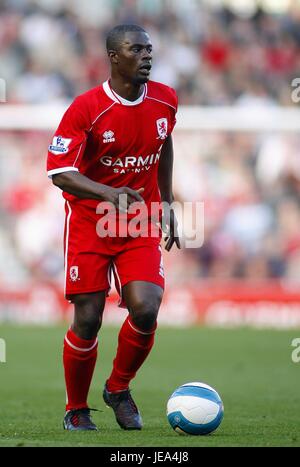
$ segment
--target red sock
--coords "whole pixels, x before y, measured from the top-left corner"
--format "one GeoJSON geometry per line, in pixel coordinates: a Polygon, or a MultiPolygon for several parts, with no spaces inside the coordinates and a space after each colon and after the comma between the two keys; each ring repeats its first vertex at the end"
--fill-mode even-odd
{"type": "Polygon", "coordinates": [[[97,356],[97,348],[98,342],[97,338],[89,340],[79,338],[70,328],[65,336],[63,354],[63,359],[65,376],[67,400],[66,405],[66,410],[84,408],[88,408],[87,398],[97,356]]]}
{"type": "Polygon", "coordinates": [[[143,363],[150,352],[153,345],[156,326],[149,332],[144,332],[140,330],[134,325],[131,322],[129,317],[127,317],[119,333],[117,353],[113,363],[113,370],[107,382],[107,388],[109,392],[121,391],[128,388],[130,382],[134,377],[137,371],[143,363]]]}

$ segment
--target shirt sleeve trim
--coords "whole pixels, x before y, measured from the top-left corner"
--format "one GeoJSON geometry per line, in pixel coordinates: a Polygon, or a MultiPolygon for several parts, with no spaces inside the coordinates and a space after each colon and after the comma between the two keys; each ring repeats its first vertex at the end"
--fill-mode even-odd
{"type": "Polygon", "coordinates": [[[74,171],[79,171],[78,168],[74,167],[61,167],[63,168],[52,169],[54,170],[49,170],[47,173],[49,178],[52,178],[53,175],[65,172],[74,171]]]}
{"type": "Polygon", "coordinates": [[[159,99],[157,99],[153,97],[151,97],[147,95],[146,98],[146,99],[150,99],[164,104],[174,109],[176,114],[177,111],[177,108],[171,104],[165,101],[163,101],[159,99]]]}

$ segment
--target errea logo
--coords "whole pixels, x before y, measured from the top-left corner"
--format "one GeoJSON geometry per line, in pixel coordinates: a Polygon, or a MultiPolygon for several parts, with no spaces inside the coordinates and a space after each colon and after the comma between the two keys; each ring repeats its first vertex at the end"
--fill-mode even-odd
{"type": "Polygon", "coordinates": [[[108,130],[103,133],[103,143],[108,143],[113,142],[115,141],[114,132],[112,130],[108,130]]]}

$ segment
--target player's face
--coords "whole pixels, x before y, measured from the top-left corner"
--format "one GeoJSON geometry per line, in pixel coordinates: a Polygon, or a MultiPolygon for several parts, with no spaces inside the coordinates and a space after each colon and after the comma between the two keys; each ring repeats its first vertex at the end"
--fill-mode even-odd
{"type": "Polygon", "coordinates": [[[118,72],[127,80],[135,84],[144,84],[149,80],[152,60],[152,45],[148,34],[141,32],[127,32],[117,52],[115,57],[118,61],[117,65],[118,67],[118,72]]]}

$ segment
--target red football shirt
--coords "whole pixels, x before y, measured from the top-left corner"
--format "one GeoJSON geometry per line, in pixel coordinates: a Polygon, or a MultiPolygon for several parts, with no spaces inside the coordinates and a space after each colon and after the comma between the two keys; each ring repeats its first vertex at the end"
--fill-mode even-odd
{"type": "MultiPolygon", "coordinates": [[[[129,101],[117,95],[107,81],[102,85],[90,90],[75,99],[64,115],[49,147],[47,166],[48,176],[68,171],[78,171],[93,180],[115,188],[127,186],[133,189],[144,187],[143,197],[147,205],[153,201],[160,201],[160,197],[157,178],[158,165],[162,146],[167,136],[171,134],[176,121],[175,117],[178,103],[176,92],[171,88],[163,84],[151,81],[144,85],[143,94],[135,101],[129,101]]],[[[76,200],[82,204],[95,208],[100,201],[88,199],[83,200],[64,192],[64,197],[70,201],[76,200]]]]}

